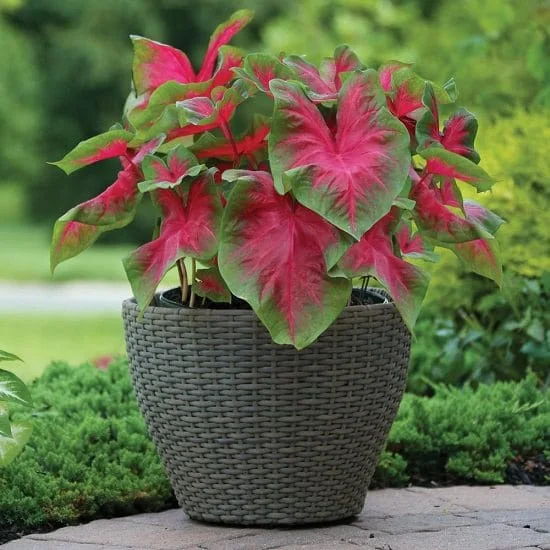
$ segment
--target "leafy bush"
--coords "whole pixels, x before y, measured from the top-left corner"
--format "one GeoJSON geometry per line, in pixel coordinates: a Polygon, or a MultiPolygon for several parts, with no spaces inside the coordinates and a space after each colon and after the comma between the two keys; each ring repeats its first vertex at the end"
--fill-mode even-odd
{"type": "Polygon", "coordinates": [[[417,340],[413,346],[412,361],[409,380],[409,390],[419,394],[428,392],[430,382],[461,385],[467,382],[478,383],[499,380],[520,380],[530,368],[548,387],[550,383],[548,367],[550,360],[550,272],[545,272],[540,279],[531,279],[508,275],[501,290],[495,289],[488,293],[486,286],[480,283],[469,292],[471,302],[468,306],[459,308],[454,316],[446,317],[433,312],[418,323],[416,330],[417,340]]]}
{"type": "Polygon", "coordinates": [[[108,371],[100,371],[88,365],[76,368],[60,363],[51,365],[31,388],[36,413],[33,422],[34,430],[31,439],[18,459],[4,469],[0,469],[0,525],[8,529],[26,530],[80,521],[97,517],[108,517],[163,509],[175,504],[169,485],[152,443],[149,439],[133,395],[125,361],[120,361],[111,365],[108,371]]]}
{"type": "Polygon", "coordinates": [[[418,62],[419,72],[442,82],[451,75],[466,85],[461,88],[461,102],[492,110],[505,111],[510,104],[550,104],[550,44],[547,31],[550,14],[547,3],[543,0],[486,0],[482,2],[474,0],[395,0],[382,2],[377,0],[301,0],[293,9],[268,22],[263,33],[264,47],[276,54],[282,51],[310,51],[314,61],[330,53],[330,43],[348,43],[367,64],[375,65],[389,58],[407,62],[418,62]]]}
{"type": "Polygon", "coordinates": [[[550,271],[550,234],[547,221],[550,208],[550,166],[548,162],[548,143],[550,143],[550,127],[547,122],[550,115],[550,109],[527,111],[523,109],[516,109],[507,116],[484,125],[484,131],[479,135],[478,146],[483,159],[483,165],[499,182],[491,192],[477,197],[482,203],[489,204],[506,222],[499,232],[499,242],[501,246],[503,265],[516,273],[531,277],[539,276],[545,271],[550,271]]]}
{"type": "MultiPolygon", "coordinates": [[[[13,373],[4,369],[0,369],[0,467],[8,464],[17,456],[30,436],[32,430],[31,426],[25,423],[11,423],[9,414],[7,409],[7,405],[15,403],[28,407],[32,406],[32,399],[28,390],[24,383],[13,373]]],[[[0,362],[5,361],[18,361],[21,359],[13,354],[0,350],[0,362]]]]}
{"type": "Polygon", "coordinates": [[[484,483],[501,483],[506,480],[507,468],[514,458],[539,456],[550,451],[550,391],[540,391],[536,376],[530,374],[520,383],[500,382],[490,385],[480,385],[476,391],[469,386],[462,389],[448,387],[441,385],[437,386],[435,397],[429,398],[406,394],[391,432],[386,451],[373,481],[374,485],[386,485],[388,480],[421,483],[432,481],[447,483],[471,482],[484,483]]]}

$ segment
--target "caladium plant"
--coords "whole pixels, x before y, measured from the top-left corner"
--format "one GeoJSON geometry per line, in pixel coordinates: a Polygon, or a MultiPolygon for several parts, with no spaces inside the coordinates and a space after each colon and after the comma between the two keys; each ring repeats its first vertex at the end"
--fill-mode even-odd
{"type": "Polygon", "coordinates": [[[89,247],[103,233],[130,224],[144,195],[150,196],[159,213],[152,239],[123,260],[136,300],[142,310],[148,306],[165,273],[175,265],[180,275],[183,306],[194,307],[241,298],[250,305],[278,343],[306,347],[330,326],[350,301],[354,279],[372,277],[389,292],[408,327],[412,330],[430,279],[421,261],[437,261],[436,246],[453,251],[468,268],[500,283],[501,271],[495,234],[503,220],[472,200],[463,200],[461,185],[471,185],[479,192],[487,191],[494,182],[480,166],[474,143],[478,125],[473,114],[458,108],[442,125],[439,108],[457,99],[453,80],[439,86],[417,75],[411,65],[392,61],[376,69],[366,67],[348,46],[340,46],[317,67],[298,55],[249,54],[226,44],[251,20],[251,12],[242,9],[213,32],[201,69],[194,68],[186,55],[174,47],[134,36],[133,85],[120,122],[105,132],[80,144],[56,164],[68,174],[91,163],[117,157],[122,169],[104,192],[66,212],[55,224],[51,252],[51,268],[89,247]]]}

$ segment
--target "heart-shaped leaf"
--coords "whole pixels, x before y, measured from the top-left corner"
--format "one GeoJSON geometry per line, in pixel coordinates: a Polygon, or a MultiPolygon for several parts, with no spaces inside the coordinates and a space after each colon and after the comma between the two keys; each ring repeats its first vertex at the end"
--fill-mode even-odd
{"type": "Polygon", "coordinates": [[[291,69],[295,74],[297,79],[306,86],[306,92],[309,98],[315,102],[324,102],[333,101],[338,98],[338,93],[342,86],[342,74],[363,69],[363,65],[359,60],[354,52],[347,46],[343,45],[336,48],[333,58],[327,58],[322,61],[320,69],[309,63],[304,58],[295,55],[289,56],[284,59],[284,64],[291,69]]]}
{"type": "Polygon", "coordinates": [[[418,145],[418,150],[429,148],[433,145],[441,145],[444,149],[465,157],[477,164],[480,159],[474,147],[474,142],[478,127],[476,117],[464,109],[459,109],[445,124],[443,132],[440,132],[439,113],[435,93],[432,86],[427,82],[422,101],[427,108],[416,126],[416,137],[418,145]]]}
{"type": "Polygon", "coordinates": [[[474,147],[474,143],[477,132],[478,126],[477,120],[474,115],[465,109],[460,109],[445,122],[441,143],[444,148],[452,152],[465,157],[477,164],[480,159],[479,155],[474,147]]]}
{"type": "Polygon", "coordinates": [[[121,156],[125,155],[128,149],[128,143],[133,139],[133,134],[125,130],[119,129],[114,129],[81,142],[62,159],[51,164],[60,167],[67,175],[83,167],[105,159],[121,156]]]}
{"type": "Polygon", "coordinates": [[[411,198],[417,202],[413,213],[418,226],[426,237],[440,242],[457,243],[488,237],[496,231],[502,222],[502,219],[472,201],[465,201],[462,208],[457,209],[454,196],[451,197],[452,205],[446,204],[444,197],[431,176],[427,176],[413,187],[411,191],[411,198]]]}
{"type": "Polygon", "coordinates": [[[419,153],[426,161],[425,173],[454,178],[471,184],[480,192],[489,190],[495,181],[482,168],[467,158],[447,150],[440,146],[433,146],[426,149],[420,150],[419,153]]]}
{"type": "Polygon", "coordinates": [[[205,82],[184,84],[173,81],[168,81],[153,91],[145,105],[131,111],[127,115],[130,122],[137,132],[139,137],[144,140],[151,139],[160,131],[165,132],[179,126],[178,118],[173,116],[174,112],[177,115],[177,111],[175,106],[176,102],[192,98],[205,96],[209,94],[211,89],[212,83],[209,81],[205,82]],[[167,115],[164,115],[165,109],[171,109],[167,115]],[[159,126],[160,121],[163,116],[163,124],[159,126]],[[172,127],[167,123],[173,123],[172,127]]]}
{"type": "Polygon", "coordinates": [[[246,56],[243,64],[243,68],[233,71],[240,77],[246,79],[253,83],[258,89],[271,96],[269,85],[273,79],[290,80],[296,78],[294,71],[290,68],[286,66],[274,56],[268,54],[258,53],[251,53],[246,56]]]}
{"type": "Polygon", "coordinates": [[[253,17],[253,12],[249,10],[244,9],[236,12],[225,22],[219,25],[211,36],[201,69],[198,73],[198,80],[206,80],[212,77],[214,69],[220,48],[227,43],[241,30],[250,22],[253,17]]]}
{"type": "Polygon", "coordinates": [[[29,407],[32,407],[32,398],[28,389],[26,386],[16,375],[9,371],[0,369],[0,402],[15,403],[29,407]]]}
{"type": "Polygon", "coordinates": [[[196,76],[190,61],[185,53],[171,46],[136,35],[131,35],[134,50],[133,71],[133,82],[138,95],[155,89],[169,81],[184,83],[195,82],[196,76]]]}
{"type": "Polygon", "coordinates": [[[437,243],[453,251],[456,256],[460,259],[465,268],[478,274],[493,280],[500,286],[502,286],[502,266],[500,258],[500,251],[498,242],[494,239],[478,239],[472,241],[454,244],[450,243],[437,243]]]}
{"type": "Polygon", "coordinates": [[[417,232],[413,233],[410,221],[402,219],[395,235],[397,244],[403,258],[408,259],[416,259],[433,262],[438,261],[439,257],[434,253],[432,245],[425,239],[421,233],[417,232]]]}
{"type": "Polygon", "coordinates": [[[360,241],[350,247],[338,264],[339,268],[349,277],[374,276],[389,292],[404,320],[408,327],[412,331],[428,286],[429,278],[425,272],[395,255],[391,239],[392,227],[397,223],[395,209],[389,213],[364,234],[360,241]]]}
{"type": "Polygon", "coordinates": [[[142,164],[145,181],[139,183],[138,188],[143,193],[156,189],[166,189],[176,187],[181,184],[184,178],[196,176],[205,169],[205,165],[199,165],[195,156],[184,146],[180,145],[171,150],[168,154],[165,163],[161,158],[151,155],[146,156],[142,164]]]}
{"type": "Polygon", "coordinates": [[[333,224],[359,239],[367,229],[388,212],[393,202],[405,184],[410,164],[409,137],[403,125],[387,111],[376,71],[352,73],[340,91],[334,132],[329,128],[317,106],[311,102],[297,84],[275,80],[270,84],[275,100],[273,123],[269,139],[269,146],[271,166],[278,192],[283,192],[287,186],[284,181],[285,172],[292,170],[293,192],[299,202],[323,216],[333,224]]]}
{"type": "Polygon", "coordinates": [[[220,48],[218,65],[211,80],[212,84],[212,89],[219,86],[225,86],[236,77],[234,70],[242,66],[245,53],[242,49],[229,46],[224,46],[220,48]]]}
{"type": "Polygon", "coordinates": [[[231,293],[220,273],[218,267],[214,266],[207,269],[201,269],[197,270],[195,280],[193,284],[193,289],[198,296],[207,298],[214,302],[223,303],[231,303],[231,293]]]}
{"type": "Polygon", "coordinates": [[[180,123],[183,127],[187,124],[202,126],[209,128],[226,125],[232,118],[238,105],[244,101],[248,96],[248,87],[240,80],[233,84],[230,88],[219,87],[212,90],[212,97],[196,97],[177,102],[176,105],[180,113],[180,123]]]}
{"type": "Polygon", "coordinates": [[[98,196],[74,207],[58,219],[54,226],[50,254],[50,263],[52,272],[60,262],[75,256],[90,246],[104,232],[123,227],[127,225],[134,219],[137,207],[141,199],[137,186],[139,176],[133,165],[130,165],[119,173],[116,181],[98,196]]]}
{"type": "Polygon", "coordinates": [[[0,467],[4,467],[10,463],[21,451],[30,438],[32,431],[32,427],[27,423],[22,422],[11,425],[11,437],[0,437],[0,467]]]}
{"type": "Polygon", "coordinates": [[[181,257],[191,257],[199,260],[213,257],[217,250],[222,209],[218,186],[214,183],[211,172],[205,172],[190,184],[187,194],[179,193],[180,189],[158,189],[152,192],[153,199],[163,218],[158,238],[140,247],[124,259],[123,263],[135,297],[140,308],[144,309],[150,302],[158,285],[168,270],[181,257]]]}
{"type": "Polygon", "coordinates": [[[224,213],[218,261],[221,273],[233,294],[246,300],[267,328],[276,344],[293,344],[298,350],[312,343],[336,318],[344,308],[351,291],[351,280],[329,277],[327,272],[337,261],[349,244],[349,238],[319,215],[296,202],[290,194],[281,195],[276,192],[270,174],[259,171],[227,171],[223,177],[238,180],[230,195],[224,213]]]}

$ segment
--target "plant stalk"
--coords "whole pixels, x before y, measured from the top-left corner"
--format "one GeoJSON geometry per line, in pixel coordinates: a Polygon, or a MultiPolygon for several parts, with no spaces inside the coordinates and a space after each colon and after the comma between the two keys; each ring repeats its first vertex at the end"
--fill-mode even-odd
{"type": "Polygon", "coordinates": [[[187,277],[187,274],[184,262],[184,257],[176,261],[180,281],[181,295],[181,301],[183,305],[187,300],[188,295],[189,291],[189,285],[187,277]]]}
{"type": "Polygon", "coordinates": [[[196,296],[194,289],[194,285],[196,270],[196,262],[194,258],[192,258],[191,261],[191,291],[189,303],[189,307],[192,308],[195,306],[195,302],[196,296]]]}

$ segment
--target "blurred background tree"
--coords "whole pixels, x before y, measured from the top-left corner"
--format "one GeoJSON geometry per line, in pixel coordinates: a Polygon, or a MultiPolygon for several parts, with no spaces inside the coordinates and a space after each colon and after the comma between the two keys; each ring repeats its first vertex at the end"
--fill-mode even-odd
{"type": "MultiPolygon", "coordinates": [[[[214,27],[238,8],[252,8],[256,14],[254,22],[239,35],[236,44],[251,49],[305,54],[314,63],[331,54],[337,44],[348,43],[369,67],[393,59],[416,63],[419,74],[441,84],[454,75],[460,92],[458,103],[475,112],[480,120],[478,144],[483,166],[500,181],[491,192],[480,197],[509,222],[498,232],[510,286],[498,297],[493,286],[474,275],[461,272],[456,259],[447,253],[434,271],[433,282],[419,327],[412,378],[415,391],[427,391],[424,379],[429,373],[437,381],[491,380],[492,375],[507,378],[516,367],[515,376],[544,362],[550,349],[550,322],[539,304],[548,300],[548,275],[550,268],[550,234],[547,220],[550,207],[550,166],[547,160],[550,137],[550,0],[299,0],[115,0],[0,0],[0,231],[3,242],[17,242],[16,234],[26,235],[31,224],[44,237],[35,247],[15,245],[3,263],[0,279],[17,272],[15,255],[21,252],[21,267],[31,274],[37,257],[47,262],[47,238],[54,220],[71,206],[96,194],[113,180],[113,165],[106,161],[68,178],[45,162],[60,159],[75,143],[101,132],[118,120],[129,89],[132,49],[128,34],[139,34],[183,48],[198,65],[214,27]],[[484,357],[504,357],[501,369],[492,368],[484,357]],[[513,349],[491,350],[491,342],[513,342],[513,349]],[[475,353],[462,352],[474,337],[476,342],[475,353]],[[509,325],[500,324],[503,314],[515,318],[509,325]],[[529,314],[517,312],[517,303],[529,314]]],[[[121,232],[107,233],[103,241],[121,240],[133,244],[150,238],[152,212],[142,207],[137,222],[121,232]]],[[[83,263],[78,275],[93,271],[83,263]]]]}

